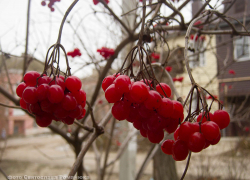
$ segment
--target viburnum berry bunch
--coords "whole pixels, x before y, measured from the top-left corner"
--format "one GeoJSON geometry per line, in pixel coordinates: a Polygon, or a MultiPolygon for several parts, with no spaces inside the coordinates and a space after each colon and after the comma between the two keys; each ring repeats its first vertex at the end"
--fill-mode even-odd
{"type": "MultiPolygon", "coordinates": [[[[93,0],[94,5],[96,5],[101,1],[98,0],[93,0]]],[[[104,0],[104,1],[107,5],[109,2],[109,0],[104,0]]]]}
{"type": "Polygon", "coordinates": [[[142,136],[148,138],[150,142],[154,143],[158,143],[163,140],[164,134],[164,130],[169,133],[173,133],[177,128],[177,127],[184,117],[183,112],[183,107],[181,103],[177,101],[169,99],[171,95],[171,89],[168,85],[164,83],[160,83],[156,85],[156,91],[152,87],[152,82],[149,80],[143,80],[132,82],[129,77],[125,75],[116,74],[108,76],[103,80],[102,84],[102,88],[105,92],[105,97],[109,103],[114,103],[112,109],[112,113],[114,117],[118,120],[126,120],[131,123],[132,123],[135,128],[139,130],[142,136]]]}
{"type": "Polygon", "coordinates": [[[77,48],[76,47],[73,51],[69,51],[67,54],[67,56],[71,56],[73,58],[77,56],[81,56],[81,53],[79,49],[77,48]]]}
{"type": "Polygon", "coordinates": [[[30,71],[25,74],[23,78],[24,82],[21,82],[18,86],[16,90],[17,95],[21,98],[20,101],[20,105],[23,109],[27,110],[36,117],[36,123],[41,127],[46,127],[50,125],[53,120],[62,122],[68,125],[73,124],[75,118],[77,119],[81,119],[85,116],[86,94],[81,88],[82,84],[80,79],[75,76],[68,76],[66,79],[63,75],[59,75],[53,78],[44,74],[40,75],[37,71],[30,71]]]}
{"type": "MultiPolygon", "coordinates": [[[[53,6],[55,2],[60,2],[60,0],[47,0],[49,1],[48,6],[50,8],[51,12],[54,12],[55,8],[54,10],[53,6]]],[[[42,6],[46,6],[46,0],[43,0],[41,3],[42,6]]]]}
{"type": "Polygon", "coordinates": [[[97,53],[98,51],[102,57],[103,56],[106,60],[107,59],[111,56],[114,55],[115,51],[114,53],[114,49],[107,48],[105,47],[100,48],[102,49],[97,49],[97,53]]]}
{"type": "Polygon", "coordinates": [[[174,132],[174,140],[167,139],[162,143],[161,148],[165,154],[172,155],[174,159],[178,161],[185,160],[188,155],[189,151],[195,152],[196,153],[201,151],[211,145],[215,145],[220,141],[221,135],[220,131],[228,126],[230,122],[230,118],[228,113],[223,110],[217,110],[213,114],[209,112],[207,113],[203,112],[198,115],[197,121],[192,123],[188,121],[183,122],[174,132]]]}

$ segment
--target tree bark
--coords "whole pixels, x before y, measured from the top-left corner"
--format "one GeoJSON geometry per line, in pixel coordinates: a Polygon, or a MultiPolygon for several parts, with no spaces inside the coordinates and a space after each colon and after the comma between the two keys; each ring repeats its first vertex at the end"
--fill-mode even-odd
{"type": "Polygon", "coordinates": [[[153,176],[154,180],[178,180],[177,172],[176,169],[175,162],[171,155],[167,155],[162,152],[161,148],[159,148],[156,153],[153,159],[153,176]]]}
{"type": "MultiPolygon", "coordinates": [[[[75,156],[77,159],[79,152],[80,154],[82,144],[82,140],[81,142],[78,136],[78,132],[75,136],[74,148],[75,150],[75,156]]],[[[83,175],[83,161],[81,161],[80,165],[77,171],[77,175],[78,177],[82,177],[83,175]]]]}

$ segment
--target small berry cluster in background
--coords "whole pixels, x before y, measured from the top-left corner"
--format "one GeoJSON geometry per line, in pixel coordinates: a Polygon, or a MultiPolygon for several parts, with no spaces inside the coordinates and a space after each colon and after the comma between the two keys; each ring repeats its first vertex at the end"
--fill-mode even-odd
{"type": "Polygon", "coordinates": [[[154,53],[151,53],[151,57],[156,60],[159,60],[160,58],[160,54],[156,53],[152,52],[154,53]]]}
{"type": "Polygon", "coordinates": [[[172,79],[174,80],[172,81],[177,82],[182,82],[184,79],[184,77],[178,77],[180,78],[176,77],[172,79]]]}
{"type": "Polygon", "coordinates": [[[36,117],[36,123],[41,127],[46,127],[51,124],[52,120],[59,121],[69,125],[73,124],[75,118],[78,119],[82,119],[85,115],[86,111],[84,108],[86,104],[86,94],[81,88],[82,84],[79,78],[75,76],[70,76],[65,79],[65,77],[61,75],[54,77],[54,79],[44,74],[42,75],[35,71],[30,71],[25,74],[23,78],[24,82],[21,82],[18,86],[16,90],[16,94],[20,97],[20,105],[23,109],[27,110],[36,117]]]}
{"type": "Polygon", "coordinates": [[[167,139],[162,143],[161,148],[164,153],[172,156],[176,161],[180,161],[185,160],[188,155],[189,151],[195,152],[196,153],[201,151],[211,145],[215,145],[220,141],[221,135],[220,131],[228,126],[230,122],[230,118],[228,113],[223,110],[218,110],[213,113],[215,114],[209,113],[200,113],[197,118],[197,122],[192,123],[187,121],[183,122],[176,130],[174,133],[174,140],[167,139]]]}
{"type": "Polygon", "coordinates": [[[132,83],[129,77],[125,75],[121,75],[120,74],[107,76],[102,83],[102,87],[105,92],[105,97],[109,103],[114,103],[112,109],[112,113],[114,117],[118,120],[126,120],[131,123],[132,123],[135,128],[139,130],[142,136],[148,138],[150,142],[154,143],[158,143],[163,140],[164,136],[164,130],[169,133],[173,133],[177,128],[179,124],[184,118],[183,111],[183,107],[181,103],[177,101],[169,99],[171,95],[171,89],[166,83],[161,83],[156,85],[156,90],[152,90],[152,86],[150,80],[144,80],[133,82],[132,83]]]}
{"type": "Polygon", "coordinates": [[[107,48],[105,47],[100,48],[102,49],[97,49],[97,53],[98,51],[102,57],[103,55],[104,59],[108,59],[110,56],[114,55],[115,52],[114,49],[107,48]]]}
{"type": "MultiPolygon", "coordinates": [[[[48,6],[50,8],[51,12],[54,12],[55,8],[54,10],[53,6],[55,2],[60,2],[60,0],[47,0],[49,1],[48,6]]],[[[43,0],[41,3],[42,6],[46,6],[46,2],[47,1],[43,0]]]]}
{"type": "Polygon", "coordinates": [[[191,34],[190,37],[191,40],[194,40],[195,37],[195,41],[201,40],[199,41],[205,41],[206,39],[207,38],[203,35],[199,36],[200,35],[195,35],[191,34]]]}
{"type": "Polygon", "coordinates": [[[81,56],[81,53],[79,49],[77,48],[74,49],[74,50],[67,53],[67,56],[71,56],[73,58],[77,56],[81,56]]]}
{"type": "MultiPolygon", "coordinates": [[[[101,1],[98,0],[93,0],[94,5],[96,5],[101,1]]],[[[104,0],[107,5],[109,2],[109,0],[104,0]]]]}

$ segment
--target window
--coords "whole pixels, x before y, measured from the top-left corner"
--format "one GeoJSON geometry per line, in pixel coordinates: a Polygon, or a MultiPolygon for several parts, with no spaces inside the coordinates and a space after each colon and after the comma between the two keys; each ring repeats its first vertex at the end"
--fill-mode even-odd
{"type": "Polygon", "coordinates": [[[190,68],[198,67],[202,67],[205,66],[206,62],[205,55],[204,47],[204,43],[203,41],[199,41],[194,43],[194,41],[190,41],[189,45],[190,51],[189,49],[188,54],[189,64],[190,68]]]}
{"type": "Polygon", "coordinates": [[[243,61],[250,60],[250,48],[249,43],[250,45],[250,41],[249,37],[245,36],[238,38],[234,40],[234,59],[238,61],[243,61]]]}

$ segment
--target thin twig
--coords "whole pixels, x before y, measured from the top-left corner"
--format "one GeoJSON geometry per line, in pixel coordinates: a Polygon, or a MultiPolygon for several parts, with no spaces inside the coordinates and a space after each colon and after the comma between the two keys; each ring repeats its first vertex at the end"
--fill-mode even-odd
{"type": "Polygon", "coordinates": [[[191,152],[190,150],[188,157],[187,163],[184,171],[182,176],[180,180],[183,180],[185,176],[188,169],[191,157],[191,152]]]}
{"type": "Polygon", "coordinates": [[[93,132],[94,129],[89,127],[82,124],[76,120],[74,120],[74,124],[78,125],[79,126],[85,130],[90,131],[88,132],[93,132]]]}

